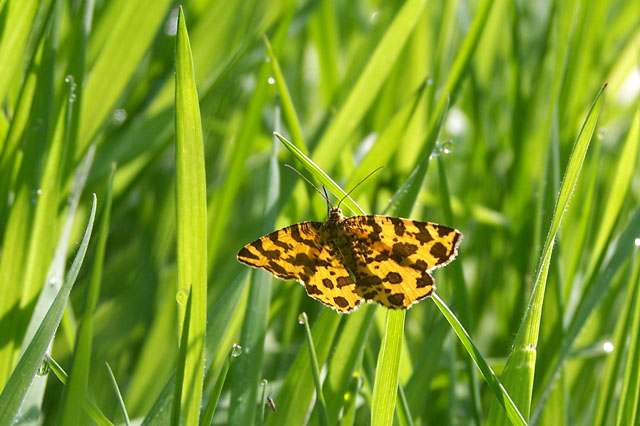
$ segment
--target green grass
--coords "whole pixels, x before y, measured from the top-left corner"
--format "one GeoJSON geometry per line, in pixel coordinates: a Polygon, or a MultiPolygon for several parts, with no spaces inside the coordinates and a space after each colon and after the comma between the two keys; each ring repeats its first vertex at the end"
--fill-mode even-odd
{"type": "Polygon", "coordinates": [[[0,425],[41,421],[45,424],[165,424],[374,425],[640,424],[640,360],[639,330],[640,144],[640,5],[636,0],[516,2],[506,0],[381,2],[186,0],[180,9],[170,1],[34,1],[0,0],[0,425]],[[234,259],[241,246],[283,225],[326,218],[326,201],[284,164],[292,165],[319,186],[325,185],[334,203],[377,167],[385,166],[367,179],[341,204],[346,214],[386,214],[446,224],[465,234],[456,261],[435,273],[438,294],[404,312],[366,304],[350,315],[340,315],[308,297],[299,283],[278,281],[263,271],[250,271],[234,259]],[[264,404],[271,397],[277,411],[264,404]]]}

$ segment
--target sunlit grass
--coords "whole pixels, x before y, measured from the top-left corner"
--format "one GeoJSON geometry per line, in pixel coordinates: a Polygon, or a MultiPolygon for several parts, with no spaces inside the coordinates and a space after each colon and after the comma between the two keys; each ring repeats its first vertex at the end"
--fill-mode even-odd
{"type": "Polygon", "coordinates": [[[0,2],[0,99],[0,407],[0,423],[18,422],[123,424],[128,418],[143,424],[339,424],[533,424],[620,425],[637,423],[640,390],[637,239],[640,235],[638,154],[640,145],[639,7],[637,1],[517,3],[499,0],[431,2],[229,1],[187,0],[181,13],[169,1],[8,1],[0,2]],[[347,214],[388,214],[450,225],[465,234],[456,261],[435,273],[438,295],[403,312],[367,304],[344,316],[307,297],[299,283],[278,281],[262,271],[249,271],[234,258],[241,246],[284,225],[326,218],[326,201],[284,164],[292,165],[338,199],[376,168],[384,166],[342,202],[347,214]],[[54,365],[56,374],[34,374],[45,365],[54,365]],[[97,227],[87,245],[95,214],[97,198],[97,227]],[[306,312],[304,328],[297,321],[306,312]]]}

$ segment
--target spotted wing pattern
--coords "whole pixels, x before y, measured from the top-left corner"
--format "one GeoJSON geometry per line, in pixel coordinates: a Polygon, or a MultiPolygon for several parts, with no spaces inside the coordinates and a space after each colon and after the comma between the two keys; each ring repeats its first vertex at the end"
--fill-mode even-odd
{"type": "Polygon", "coordinates": [[[355,276],[356,282],[356,293],[369,302],[376,302],[388,308],[399,309],[407,309],[414,303],[430,295],[435,287],[435,282],[429,271],[446,265],[456,257],[458,244],[463,236],[459,231],[439,224],[385,216],[371,215],[349,217],[344,220],[343,225],[344,232],[351,243],[351,257],[346,263],[355,276]]]}
{"type": "Polygon", "coordinates": [[[363,299],[355,293],[355,284],[348,271],[343,264],[341,258],[333,253],[330,245],[323,240],[321,231],[323,224],[319,222],[302,222],[281,229],[265,236],[243,247],[237,255],[239,261],[253,267],[263,268],[282,280],[297,280],[304,284],[307,294],[312,297],[342,313],[352,312],[363,299]]]}

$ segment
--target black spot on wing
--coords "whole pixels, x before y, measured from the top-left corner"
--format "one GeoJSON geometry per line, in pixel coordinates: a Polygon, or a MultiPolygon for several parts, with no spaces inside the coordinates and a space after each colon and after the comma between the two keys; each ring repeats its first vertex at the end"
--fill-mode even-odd
{"type": "Polygon", "coordinates": [[[322,282],[324,286],[325,287],[329,289],[333,289],[334,288],[334,284],[333,283],[330,279],[326,278],[325,277],[322,281],[322,282]]]}
{"type": "Polygon", "coordinates": [[[244,247],[238,252],[237,256],[239,260],[246,262],[246,259],[257,260],[259,260],[259,257],[255,255],[249,250],[245,247],[244,247]]]}
{"type": "Polygon", "coordinates": [[[400,293],[395,293],[387,296],[387,300],[388,300],[390,304],[399,307],[403,307],[404,305],[403,303],[405,295],[400,293]]]}
{"type": "Polygon", "coordinates": [[[334,301],[338,306],[342,308],[346,308],[349,306],[349,302],[343,297],[342,296],[338,296],[333,298],[334,301]]]}
{"type": "Polygon", "coordinates": [[[392,247],[392,251],[395,255],[403,257],[407,257],[417,252],[418,248],[416,245],[408,243],[395,243],[392,247]]]}
{"type": "Polygon", "coordinates": [[[345,276],[341,277],[338,277],[336,281],[337,281],[337,287],[340,288],[347,286],[348,286],[354,283],[350,276],[343,277],[345,276]]]}
{"type": "Polygon", "coordinates": [[[387,281],[392,284],[397,284],[402,282],[403,281],[402,277],[399,273],[395,272],[389,272],[386,277],[386,281],[387,281]]]}
{"type": "Polygon", "coordinates": [[[438,259],[438,264],[442,263],[448,260],[448,255],[447,250],[445,246],[439,242],[436,242],[431,248],[430,253],[435,257],[438,259]]]}

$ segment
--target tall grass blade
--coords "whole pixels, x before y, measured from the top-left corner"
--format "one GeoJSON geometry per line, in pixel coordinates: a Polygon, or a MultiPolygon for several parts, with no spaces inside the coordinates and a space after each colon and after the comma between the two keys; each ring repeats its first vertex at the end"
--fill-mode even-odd
{"type": "MultiPolygon", "coordinates": [[[[516,336],[513,349],[508,358],[502,376],[502,381],[506,389],[510,391],[514,401],[525,417],[529,418],[536,361],[536,350],[545,291],[553,247],[556,235],[572,194],[575,188],[590,141],[595,130],[606,84],[598,92],[577,138],[561,185],[552,220],[545,242],[533,289],[523,321],[516,336]]],[[[506,424],[507,420],[503,411],[499,409],[495,401],[490,410],[488,421],[493,424],[506,424]]]]}
{"type": "Polygon", "coordinates": [[[190,326],[181,402],[182,404],[181,420],[182,425],[194,425],[198,423],[202,393],[204,366],[204,347],[206,327],[207,292],[207,214],[206,185],[204,163],[204,153],[199,104],[196,88],[190,45],[182,7],[179,12],[176,42],[176,87],[175,91],[176,171],[177,268],[178,273],[177,292],[188,291],[191,298],[190,326]]]}

